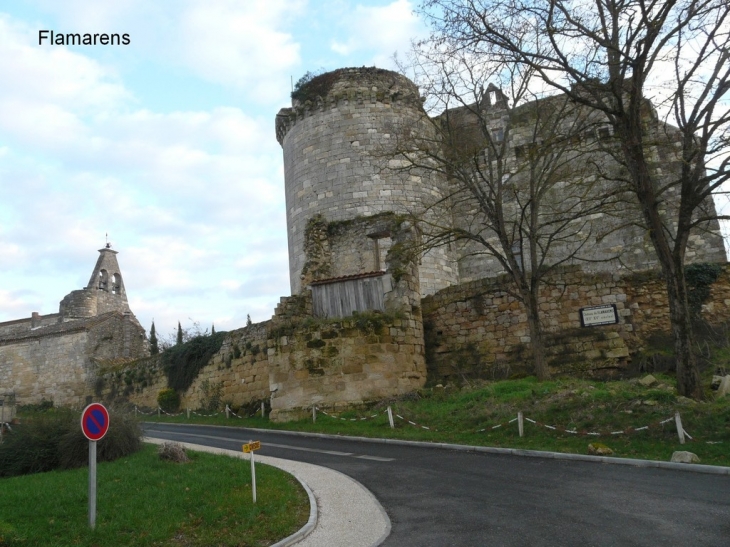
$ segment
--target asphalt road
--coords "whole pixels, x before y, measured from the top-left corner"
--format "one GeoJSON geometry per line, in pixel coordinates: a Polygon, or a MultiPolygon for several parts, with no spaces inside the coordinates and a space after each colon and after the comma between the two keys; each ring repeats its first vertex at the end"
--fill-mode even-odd
{"type": "Polygon", "coordinates": [[[261,440],[260,454],[312,463],[336,469],[356,479],[373,492],[392,520],[392,533],[383,545],[390,547],[511,546],[639,546],[730,547],[730,477],[669,470],[467,452],[293,436],[245,429],[147,423],[144,430],[149,436],[236,450],[250,440],[261,440]]]}

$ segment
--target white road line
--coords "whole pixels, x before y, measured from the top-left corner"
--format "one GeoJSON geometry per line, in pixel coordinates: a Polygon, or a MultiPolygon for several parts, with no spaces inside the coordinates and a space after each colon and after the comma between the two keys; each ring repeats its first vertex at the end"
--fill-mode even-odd
{"type": "Polygon", "coordinates": [[[386,462],[388,461],[392,461],[395,459],[393,458],[387,458],[375,456],[363,455],[359,455],[361,456],[353,456],[356,458],[369,460],[386,462]]]}
{"type": "MultiPolygon", "coordinates": [[[[356,458],[383,462],[394,461],[395,458],[387,458],[375,456],[363,455],[356,455],[352,453],[320,449],[316,449],[264,442],[261,448],[271,447],[308,452],[320,453],[324,454],[356,458]]],[[[215,436],[189,433],[184,433],[186,436],[234,442],[241,443],[245,443],[241,439],[215,436]]],[[[150,429],[149,432],[170,433],[167,431],[150,429]]]]}

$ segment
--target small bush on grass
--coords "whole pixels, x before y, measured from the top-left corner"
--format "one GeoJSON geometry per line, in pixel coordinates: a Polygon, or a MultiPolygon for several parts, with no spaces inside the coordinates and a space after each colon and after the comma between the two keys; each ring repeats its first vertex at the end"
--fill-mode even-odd
{"type": "Polygon", "coordinates": [[[187,455],[184,447],[178,443],[170,442],[166,442],[158,447],[158,455],[161,460],[171,461],[177,463],[188,463],[190,460],[187,455]]]}
{"type": "MultiPolygon", "coordinates": [[[[24,415],[22,422],[4,437],[4,441],[0,446],[0,477],[22,475],[42,472],[58,469],[68,469],[88,465],[88,441],[81,432],[79,414],[69,409],[60,408],[42,412],[24,415]]],[[[108,433],[97,445],[97,461],[111,461],[138,451],[141,447],[141,430],[136,420],[130,415],[110,412],[110,425],[108,433]]]]}
{"type": "Polygon", "coordinates": [[[160,408],[167,412],[176,412],[180,405],[180,397],[177,391],[172,388],[168,388],[161,390],[158,394],[157,401],[160,408]]]}
{"type": "Polygon", "coordinates": [[[30,419],[24,419],[23,423],[13,426],[13,430],[4,437],[4,441],[0,448],[0,476],[12,476],[43,472],[57,469],[60,465],[60,456],[59,445],[61,437],[68,432],[74,423],[80,428],[78,418],[74,419],[74,413],[67,409],[56,409],[34,413],[30,419]]]}

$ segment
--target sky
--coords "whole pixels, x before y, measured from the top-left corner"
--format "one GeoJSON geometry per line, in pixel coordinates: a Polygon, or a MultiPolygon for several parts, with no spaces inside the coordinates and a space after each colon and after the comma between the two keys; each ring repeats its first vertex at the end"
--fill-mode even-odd
{"type": "Polygon", "coordinates": [[[159,336],[170,336],[179,320],[184,328],[230,330],[244,326],[248,314],[254,322],[269,320],[280,297],[289,295],[288,266],[282,150],[275,137],[274,120],[279,109],[290,105],[291,85],[307,72],[352,66],[375,66],[394,70],[393,53],[406,54],[412,39],[426,35],[426,27],[412,12],[415,3],[405,0],[364,1],[328,0],[94,0],[26,0],[0,3],[0,322],[58,311],[58,303],[69,292],[85,287],[107,237],[117,255],[132,311],[148,331],[153,319],[159,336]],[[130,45],[64,46],[38,43],[40,29],[63,33],[128,33],[130,45]]]}

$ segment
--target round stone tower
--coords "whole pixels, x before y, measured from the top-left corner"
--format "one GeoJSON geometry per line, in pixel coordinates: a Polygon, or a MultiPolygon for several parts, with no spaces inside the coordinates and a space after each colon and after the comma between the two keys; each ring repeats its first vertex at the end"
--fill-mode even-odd
{"type": "MultiPolygon", "coordinates": [[[[298,294],[302,288],[302,273],[306,260],[305,230],[309,221],[318,216],[328,222],[360,221],[386,213],[418,215],[444,198],[446,184],[443,178],[427,171],[398,171],[399,162],[391,153],[401,131],[418,131],[427,135],[430,129],[417,87],[407,78],[394,72],[375,68],[344,68],[315,77],[293,94],[292,107],[281,109],[276,118],[276,137],[283,148],[291,288],[293,294],[298,294]]],[[[419,273],[421,294],[426,295],[457,282],[457,268],[446,246],[428,251],[421,259],[419,273]]],[[[364,271],[336,270],[337,275],[362,273],[382,268],[384,262],[378,255],[372,263],[360,260],[358,269],[364,271]]],[[[332,263],[349,263],[347,258],[332,255],[332,263]]],[[[374,243],[375,253],[383,252],[383,244],[374,243]]],[[[375,242],[380,235],[374,233],[366,235],[375,242]]],[[[353,248],[360,244],[352,241],[353,248]]]]}

